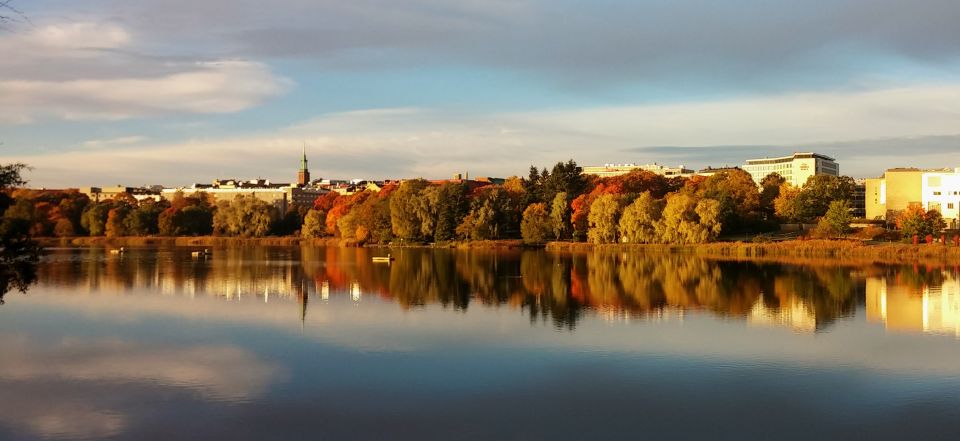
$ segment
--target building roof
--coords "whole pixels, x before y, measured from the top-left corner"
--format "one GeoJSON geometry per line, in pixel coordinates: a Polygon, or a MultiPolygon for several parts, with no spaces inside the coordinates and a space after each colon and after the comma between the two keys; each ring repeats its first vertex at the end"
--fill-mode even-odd
{"type": "Polygon", "coordinates": [[[789,161],[796,159],[801,159],[816,158],[831,161],[835,161],[834,158],[821,154],[810,152],[796,152],[789,156],[786,156],[770,158],[765,158],[749,159],[745,162],[749,165],[762,164],[766,164],[789,161]]]}

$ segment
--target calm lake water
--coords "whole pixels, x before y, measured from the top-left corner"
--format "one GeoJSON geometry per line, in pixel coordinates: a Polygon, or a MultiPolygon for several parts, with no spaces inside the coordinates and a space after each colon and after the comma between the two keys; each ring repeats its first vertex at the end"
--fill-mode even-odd
{"type": "Polygon", "coordinates": [[[393,265],[370,263],[382,249],[278,248],[215,249],[211,258],[191,258],[189,249],[135,249],[119,257],[100,250],[48,250],[37,283],[27,294],[7,293],[0,316],[0,440],[67,439],[202,440],[666,440],[687,439],[734,440],[954,440],[960,438],[960,275],[958,267],[795,265],[708,261],[688,256],[617,253],[576,254],[408,249],[393,251],[393,265]]]}

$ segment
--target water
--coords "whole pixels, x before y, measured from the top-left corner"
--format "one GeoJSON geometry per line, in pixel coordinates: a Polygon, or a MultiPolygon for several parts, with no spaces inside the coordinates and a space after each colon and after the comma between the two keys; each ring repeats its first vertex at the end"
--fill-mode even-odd
{"type": "Polygon", "coordinates": [[[136,249],[118,257],[99,250],[49,250],[39,270],[39,282],[27,294],[9,293],[0,309],[0,439],[460,440],[753,439],[957,439],[960,432],[960,271],[955,267],[899,266],[843,266],[830,261],[799,265],[707,261],[688,256],[611,253],[582,254],[396,249],[393,265],[370,263],[380,250],[325,248],[217,248],[211,258],[191,258],[189,249],[136,249]]]}

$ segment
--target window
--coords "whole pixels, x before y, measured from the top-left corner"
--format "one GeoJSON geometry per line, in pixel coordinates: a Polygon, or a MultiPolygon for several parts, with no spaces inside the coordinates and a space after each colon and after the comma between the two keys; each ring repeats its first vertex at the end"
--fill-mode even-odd
{"type": "Polygon", "coordinates": [[[953,209],[954,209],[955,204],[953,203],[948,203],[947,206],[947,208],[952,210],[953,209]]]}
{"type": "Polygon", "coordinates": [[[928,186],[933,187],[940,187],[941,185],[941,177],[939,176],[929,176],[928,179],[928,186]]]}
{"type": "Polygon", "coordinates": [[[940,196],[941,194],[941,192],[939,191],[934,191],[933,194],[935,196],[940,196]]]}

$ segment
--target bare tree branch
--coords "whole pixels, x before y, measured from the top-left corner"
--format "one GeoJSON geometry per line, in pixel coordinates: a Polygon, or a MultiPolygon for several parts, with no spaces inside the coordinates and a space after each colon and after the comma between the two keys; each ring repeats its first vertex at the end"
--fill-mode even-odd
{"type": "Polygon", "coordinates": [[[19,9],[12,5],[13,0],[0,0],[0,26],[13,23],[23,23],[32,24],[29,18],[19,9]]]}

